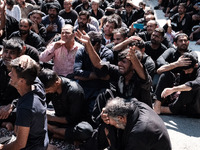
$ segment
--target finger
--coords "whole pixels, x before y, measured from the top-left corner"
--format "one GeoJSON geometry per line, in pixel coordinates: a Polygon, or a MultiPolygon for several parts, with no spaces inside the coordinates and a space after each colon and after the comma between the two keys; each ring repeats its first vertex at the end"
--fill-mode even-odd
{"type": "Polygon", "coordinates": [[[86,35],[86,33],[83,29],[83,33],[82,31],[83,35],[86,35]]]}

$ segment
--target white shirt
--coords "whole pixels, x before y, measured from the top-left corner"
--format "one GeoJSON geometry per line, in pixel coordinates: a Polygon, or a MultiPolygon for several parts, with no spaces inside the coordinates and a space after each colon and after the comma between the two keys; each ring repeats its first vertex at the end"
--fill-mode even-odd
{"type": "Polygon", "coordinates": [[[14,5],[11,11],[10,10],[6,8],[6,14],[8,14],[8,15],[13,17],[18,21],[20,21],[21,17],[21,11],[19,6],[18,5],[14,5]]]}

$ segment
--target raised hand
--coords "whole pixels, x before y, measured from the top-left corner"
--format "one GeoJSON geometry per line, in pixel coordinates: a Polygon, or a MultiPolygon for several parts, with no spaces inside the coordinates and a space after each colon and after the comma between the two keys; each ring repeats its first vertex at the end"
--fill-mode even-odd
{"type": "Polygon", "coordinates": [[[185,58],[182,56],[180,56],[176,63],[177,67],[189,66],[191,63],[191,62],[190,58],[185,58]]]}
{"type": "Polygon", "coordinates": [[[78,31],[75,33],[76,38],[81,42],[84,44],[88,44],[90,42],[90,38],[88,34],[83,30],[83,32],[79,31],[81,30],[76,30],[78,31]]]}

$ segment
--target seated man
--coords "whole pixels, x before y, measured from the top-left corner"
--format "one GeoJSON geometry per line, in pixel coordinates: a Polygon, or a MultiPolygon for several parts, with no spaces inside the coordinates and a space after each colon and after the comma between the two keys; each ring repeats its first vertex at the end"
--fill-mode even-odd
{"type": "Polygon", "coordinates": [[[11,77],[9,85],[10,84],[15,87],[21,96],[18,101],[16,116],[15,128],[16,140],[10,144],[4,145],[0,145],[0,149],[4,150],[5,149],[47,149],[48,144],[47,123],[45,96],[45,92],[43,86],[41,82],[37,77],[39,70],[39,65],[32,59],[28,55],[23,55],[11,61],[11,65],[12,69],[9,75],[11,77]]]}
{"type": "MultiPolygon", "coordinates": [[[[173,114],[182,114],[192,116],[199,117],[200,113],[200,80],[200,70],[198,60],[193,53],[191,53],[185,52],[176,62],[169,64],[175,66],[172,68],[179,68],[179,70],[181,70],[177,76],[176,76],[171,72],[166,72],[160,76],[160,77],[157,88],[159,90],[156,90],[157,99],[155,103],[155,110],[158,114],[162,113],[173,114]],[[160,106],[165,102],[165,107],[160,106]],[[168,100],[168,103],[166,103],[166,100],[168,100]]],[[[167,65],[164,65],[159,68],[161,70],[168,70],[165,68],[169,67],[168,63],[167,65]]]]}
{"type": "Polygon", "coordinates": [[[118,66],[110,64],[109,62],[106,63],[101,61],[101,59],[98,55],[90,41],[90,37],[85,33],[83,35],[80,31],[78,32],[77,32],[76,36],[80,41],[84,43],[88,54],[91,61],[94,67],[101,70],[101,74],[103,74],[109,76],[111,81],[116,82],[117,82],[116,89],[116,95],[121,97],[128,98],[136,98],[141,101],[152,107],[151,99],[150,95],[151,83],[151,78],[139,60],[139,55],[136,54],[136,48],[135,46],[126,49],[120,53],[119,52],[118,66]]]}
{"type": "Polygon", "coordinates": [[[40,74],[39,77],[42,82],[43,82],[47,96],[47,103],[51,101],[53,105],[55,111],[55,115],[48,114],[48,127],[49,131],[53,134],[53,137],[63,139],[70,141],[73,139],[73,133],[72,135],[73,129],[73,127],[78,123],[84,119],[85,119],[86,113],[84,105],[85,105],[84,97],[84,93],[82,88],[79,84],[64,77],[59,76],[53,71],[49,69],[43,69],[40,74]]]}
{"type": "Polygon", "coordinates": [[[83,50],[83,45],[82,45],[75,41],[74,36],[73,30],[73,26],[69,24],[67,24],[62,28],[61,35],[61,40],[52,43],[48,45],[46,49],[40,55],[40,60],[43,62],[47,62],[53,59],[54,63],[54,65],[53,70],[59,75],[67,76],[68,75],[73,73],[73,68],[75,60],[76,51],[82,48],[83,50]]]}
{"type": "Polygon", "coordinates": [[[107,128],[105,128],[105,132],[107,135],[108,142],[111,148],[112,149],[131,150],[135,149],[140,150],[153,150],[172,150],[169,136],[166,127],[160,117],[149,107],[145,104],[140,102],[133,98],[133,99],[129,100],[117,97],[112,99],[108,101],[102,112],[102,118],[105,123],[114,127],[107,128]],[[120,129],[117,137],[111,130],[115,128],[120,129]],[[117,143],[112,139],[117,139],[118,141],[117,143]],[[117,147],[114,146],[117,145],[117,147]]]}
{"type": "Polygon", "coordinates": [[[22,18],[20,21],[19,26],[19,30],[15,32],[12,33],[9,38],[15,37],[19,37],[23,40],[24,40],[25,43],[30,45],[34,47],[39,50],[43,51],[44,43],[42,39],[39,35],[32,31],[31,32],[32,25],[32,21],[30,19],[26,18],[22,18]]]}

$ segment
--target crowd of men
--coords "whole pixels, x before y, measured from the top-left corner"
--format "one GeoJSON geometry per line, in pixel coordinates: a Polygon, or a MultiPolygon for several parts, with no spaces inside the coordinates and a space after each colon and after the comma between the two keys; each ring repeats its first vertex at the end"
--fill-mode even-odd
{"type": "Polygon", "coordinates": [[[158,114],[173,114],[186,115],[192,117],[200,117],[200,70],[197,53],[189,49],[189,40],[195,40],[199,43],[200,4],[198,0],[159,1],[159,5],[154,9],[162,9],[168,19],[163,27],[159,26],[154,15],[154,11],[146,7],[144,2],[140,2],[138,6],[130,0],[125,1],[117,0],[29,0],[1,0],[0,7],[0,44],[1,48],[0,69],[0,126],[10,131],[14,130],[17,139],[9,144],[0,138],[0,149],[28,149],[49,149],[49,142],[53,138],[62,139],[69,143],[73,143],[77,149],[86,150],[99,150],[107,148],[111,150],[127,150],[131,149],[146,150],[171,150],[171,142],[166,128],[158,114]]]}

